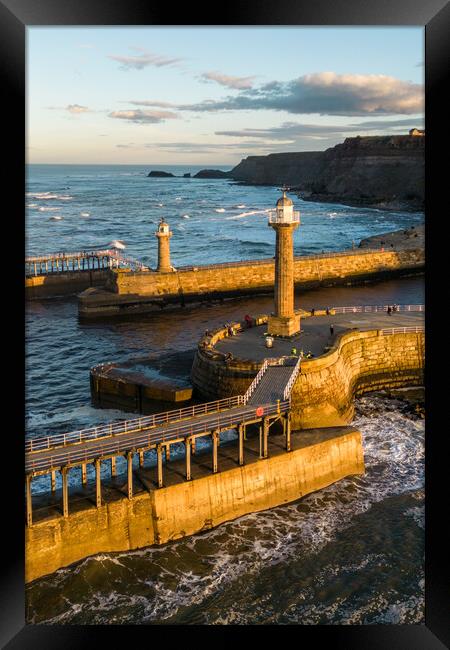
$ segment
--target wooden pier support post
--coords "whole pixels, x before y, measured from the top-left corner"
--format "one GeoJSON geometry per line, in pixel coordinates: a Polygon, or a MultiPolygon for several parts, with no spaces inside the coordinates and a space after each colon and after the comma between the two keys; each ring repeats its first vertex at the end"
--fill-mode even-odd
{"type": "Polygon", "coordinates": [[[102,504],[101,493],[101,464],[100,459],[96,459],[95,461],[96,483],[96,508],[100,508],[102,504]]]}
{"type": "Polygon", "coordinates": [[[166,465],[170,458],[170,444],[167,444],[165,447],[165,459],[166,465]]]}
{"type": "Polygon", "coordinates": [[[57,471],[53,470],[51,472],[51,491],[53,494],[56,490],[56,472],[57,471]]]}
{"type": "Polygon", "coordinates": [[[269,422],[268,418],[264,418],[263,423],[263,458],[267,458],[268,456],[268,442],[269,426],[269,422]]]}
{"type": "Polygon", "coordinates": [[[238,426],[239,446],[239,457],[238,461],[239,465],[240,466],[244,465],[244,446],[245,428],[245,424],[241,424],[238,426]]]}
{"type": "Polygon", "coordinates": [[[260,459],[263,458],[263,428],[262,424],[259,424],[259,457],[260,459]]]}
{"type": "Polygon", "coordinates": [[[84,487],[87,483],[87,468],[86,463],[83,463],[81,466],[82,484],[84,487]]]}
{"type": "Polygon", "coordinates": [[[144,465],[144,453],[145,452],[141,451],[139,453],[139,466],[142,468],[144,465]]]}
{"type": "Polygon", "coordinates": [[[290,411],[286,416],[286,428],[285,426],[286,432],[286,451],[291,451],[291,416],[290,411]]]}
{"type": "Polygon", "coordinates": [[[163,475],[162,454],[162,445],[158,443],[157,448],[157,466],[158,484],[158,488],[162,488],[163,486],[163,475]]]}
{"type": "Polygon", "coordinates": [[[218,449],[219,437],[219,433],[216,429],[212,434],[213,451],[212,462],[212,471],[213,473],[217,473],[218,469],[218,449]]]}
{"type": "Polygon", "coordinates": [[[31,475],[27,473],[26,478],[26,506],[27,524],[28,528],[32,526],[32,503],[31,480],[31,475]]]}
{"type": "Polygon", "coordinates": [[[111,477],[115,477],[116,475],[116,457],[112,456],[114,457],[111,457],[111,477]]]}
{"type": "Polygon", "coordinates": [[[186,470],[186,481],[190,481],[191,479],[191,442],[190,438],[186,438],[185,443],[185,448],[186,470]]]}
{"type": "Polygon", "coordinates": [[[68,500],[68,476],[67,478],[68,470],[67,466],[61,469],[62,483],[63,508],[63,515],[66,519],[69,515],[68,500]]]}
{"type": "Polygon", "coordinates": [[[129,501],[133,498],[133,467],[132,463],[133,461],[133,451],[128,451],[127,454],[127,491],[129,501]]]}

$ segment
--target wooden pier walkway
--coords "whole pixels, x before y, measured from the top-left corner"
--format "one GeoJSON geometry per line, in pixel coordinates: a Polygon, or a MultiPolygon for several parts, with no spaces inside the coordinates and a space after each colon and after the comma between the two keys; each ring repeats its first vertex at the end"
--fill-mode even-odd
{"type": "Polygon", "coordinates": [[[73,252],[63,252],[51,253],[39,256],[30,256],[25,258],[25,273],[26,277],[34,277],[56,273],[79,272],[87,271],[104,270],[112,268],[128,268],[134,271],[141,271],[150,270],[144,264],[130,257],[125,256],[115,249],[106,249],[102,250],[83,251],[73,252]]]}
{"type": "Polygon", "coordinates": [[[133,458],[137,452],[142,467],[145,451],[157,449],[157,487],[163,487],[163,450],[166,464],[170,459],[170,449],[172,444],[183,443],[185,448],[185,477],[187,481],[191,480],[191,454],[195,452],[196,438],[210,436],[212,441],[212,473],[218,472],[218,453],[220,432],[236,429],[238,436],[238,464],[244,465],[244,442],[247,426],[259,423],[260,458],[267,458],[269,429],[277,420],[282,423],[286,452],[291,450],[290,392],[300,369],[301,359],[296,357],[282,357],[266,360],[245,394],[226,399],[146,417],[48,437],[31,439],[26,445],[25,463],[26,483],[27,525],[32,526],[32,477],[50,474],[50,488],[53,493],[56,489],[56,471],[61,472],[62,482],[63,516],[67,517],[69,512],[68,473],[71,468],[80,467],[82,485],[87,483],[87,464],[94,464],[96,476],[96,506],[101,507],[101,461],[111,460],[111,476],[116,476],[116,458],[123,455],[127,460],[127,491],[129,500],[133,497],[133,458]]]}

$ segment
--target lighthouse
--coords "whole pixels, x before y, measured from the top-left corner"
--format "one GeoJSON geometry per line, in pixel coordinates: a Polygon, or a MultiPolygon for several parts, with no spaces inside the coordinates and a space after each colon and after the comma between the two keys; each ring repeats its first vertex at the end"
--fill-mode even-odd
{"type": "Polygon", "coordinates": [[[169,272],[173,270],[170,262],[170,239],[173,233],[171,232],[168,224],[161,218],[158,228],[154,235],[158,238],[158,261],[157,272],[169,272]]]}
{"type": "Polygon", "coordinates": [[[286,196],[286,191],[283,187],[283,195],[277,202],[275,210],[270,211],[268,225],[276,231],[275,274],[275,285],[274,298],[275,308],[274,315],[269,316],[268,323],[268,331],[270,335],[289,337],[300,332],[300,316],[295,314],[294,309],[294,266],[293,235],[294,231],[300,224],[300,212],[294,211],[292,200],[286,196]]]}

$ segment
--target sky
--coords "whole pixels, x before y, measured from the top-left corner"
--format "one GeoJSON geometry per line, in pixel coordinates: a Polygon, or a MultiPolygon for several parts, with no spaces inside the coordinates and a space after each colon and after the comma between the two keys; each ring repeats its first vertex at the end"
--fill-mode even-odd
{"type": "Polygon", "coordinates": [[[352,136],[406,134],[411,127],[423,128],[424,96],[424,27],[115,27],[54,27],[27,27],[27,161],[33,163],[102,164],[163,164],[236,165],[243,157],[279,152],[324,150],[352,136]]]}

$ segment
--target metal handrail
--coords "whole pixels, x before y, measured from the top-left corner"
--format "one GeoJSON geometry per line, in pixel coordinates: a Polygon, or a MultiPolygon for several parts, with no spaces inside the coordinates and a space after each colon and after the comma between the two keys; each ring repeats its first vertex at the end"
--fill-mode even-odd
{"type": "Polygon", "coordinates": [[[391,334],[404,333],[420,333],[425,331],[425,326],[417,326],[415,327],[402,327],[381,329],[379,330],[380,334],[387,335],[391,334]]]}
{"type": "Polygon", "coordinates": [[[260,369],[252,382],[243,397],[244,404],[247,404],[249,399],[260,382],[262,377],[264,374],[268,366],[268,359],[265,359],[260,369]]]}
{"type": "Polygon", "coordinates": [[[56,435],[32,439],[25,444],[25,451],[31,453],[57,446],[64,446],[81,443],[90,440],[120,435],[124,433],[129,433],[151,428],[164,424],[224,410],[243,404],[243,395],[230,397],[193,406],[160,413],[153,415],[115,423],[109,423],[105,425],[56,435]]]}
{"type": "Polygon", "coordinates": [[[302,357],[300,355],[295,366],[283,393],[283,400],[285,400],[289,398],[294,383],[300,371],[302,357]]]}
{"type": "MultiPolygon", "coordinates": [[[[349,313],[374,312],[386,312],[389,306],[392,308],[392,304],[390,305],[376,305],[356,306],[334,307],[330,308],[337,314],[349,313]]],[[[421,312],[425,311],[425,304],[419,304],[417,305],[396,305],[396,311],[411,312],[421,312]]]]}

